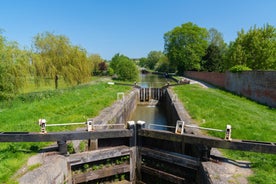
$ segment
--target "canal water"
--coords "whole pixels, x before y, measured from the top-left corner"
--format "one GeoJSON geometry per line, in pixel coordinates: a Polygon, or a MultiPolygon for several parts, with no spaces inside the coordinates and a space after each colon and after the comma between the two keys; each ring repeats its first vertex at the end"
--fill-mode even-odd
{"type": "MultiPolygon", "coordinates": [[[[167,130],[167,128],[163,126],[169,125],[167,119],[165,115],[166,114],[160,104],[154,101],[150,101],[150,103],[145,105],[140,105],[138,104],[135,111],[130,119],[137,122],[138,121],[145,121],[146,123],[146,127],[152,129],[163,130],[167,130]]],[[[141,81],[138,85],[144,88],[160,88],[168,84],[168,82],[170,83],[174,83],[173,79],[166,78],[162,75],[150,74],[141,74],[141,81]]]]}

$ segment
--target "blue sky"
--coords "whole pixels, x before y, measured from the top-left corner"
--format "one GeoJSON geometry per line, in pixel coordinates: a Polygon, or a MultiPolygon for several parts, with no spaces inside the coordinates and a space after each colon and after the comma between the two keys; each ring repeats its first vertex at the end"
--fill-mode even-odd
{"type": "Polygon", "coordinates": [[[98,54],[105,59],[111,59],[116,53],[120,53],[132,58],[146,57],[149,52],[153,50],[158,50],[163,51],[164,45],[163,35],[175,27],[188,22],[192,22],[201,27],[210,28],[215,28],[223,34],[225,42],[234,41],[237,36],[237,32],[242,29],[246,30],[255,25],[261,27],[265,24],[276,26],[276,0],[0,0],[0,29],[8,41],[14,41],[18,42],[20,46],[30,49],[32,45],[34,36],[47,31],[55,34],[67,36],[73,45],[78,45],[86,49],[89,54],[98,54]]]}

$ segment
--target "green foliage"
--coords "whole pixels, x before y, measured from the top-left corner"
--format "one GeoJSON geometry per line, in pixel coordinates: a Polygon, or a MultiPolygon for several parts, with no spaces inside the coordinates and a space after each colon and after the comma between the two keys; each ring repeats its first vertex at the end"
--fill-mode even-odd
{"type": "Polygon", "coordinates": [[[132,61],[127,57],[123,55],[117,54],[112,58],[112,59],[110,63],[110,67],[114,70],[114,73],[118,75],[118,79],[120,80],[131,81],[137,81],[138,79],[139,72],[137,67],[133,61],[132,61]]]}
{"type": "Polygon", "coordinates": [[[255,26],[246,33],[242,29],[238,34],[238,36],[235,41],[231,43],[229,47],[229,51],[227,55],[227,61],[226,65],[227,69],[228,69],[236,65],[244,65],[254,70],[276,70],[276,28],[270,25],[266,25],[262,28],[258,28],[255,26]]]}
{"type": "Polygon", "coordinates": [[[92,69],[87,57],[86,52],[82,47],[76,46],[72,46],[68,38],[62,35],[55,35],[47,32],[42,34],[38,34],[34,39],[35,54],[33,55],[32,59],[35,69],[36,82],[39,83],[43,80],[49,78],[57,81],[60,75],[68,84],[74,85],[86,82],[90,79],[92,69]]]}
{"type": "Polygon", "coordinates": [[[67,144],[67,149],[70,154],[71,154],[75,153],[74,146],[73,148],[73,143],[71,142],[67,144]]]}
{"type": "Polygon", "coordinates": [[[84,152],[86,148],[86,143],[83,141],[81,141],[79,146],[80,152],[84,152]]]}
{"type": "Polygon", "coordinates": [[[201,63],[201,70],[206,71],[212,72],[213,71],[221,72],[225,70],[224,64],[226,51],[227,51],[227,46],[224,41],[221,33],[216,30],[217,29],[211,28],[208,33],[208,43],[209,45],[204,56],[203,57],[201,63]]]}
{"type": "Polygon", "coordinates": [[[90,167],[89,164],[84,164],[83,167],[83,172],[86,172],[89,168],[90,167]]]}
{"type": "Polygon", "coordinates": [[[150,53],[149,51],[145,64],[145,66],[151,70],[155,69],[155,67],[157,63],[164,54],[160,51],[151,51],[150,53]]]}
{"type": "Polygon", "coordinates": [[[24,82],[27,76],[29,76],[30,65],[29,64],[29,56],[28,58],[29,53],[27,51],[19,49],[16,42],[7,42],[5,38],[0,34],[0,100],[6,99],[10,99],[19,92],[22,87],[24,86],[24,82]]]}
{"type": "Polygon", "coordinates": [[[250,71],[252,70],[248,67],[243,65],[238,65],[231,67],[229,70],[229,71],[234,73],[239,72],[246,71],[250,71]]]}
{"type": "Polygon", "coordinates": [[[171,66],[175,68],[179,74],[183,74],[184,70],[200,70],[200,62],[205,53],[205,51],[208,45],[207,39],[208,35],[208,31],[204,28],[199,27],[191,22],[187,22],[189,23],[183,24],[179,27],[175,27],[173,30],[168,32],[164,34],[165,46],[165,53],[169,60],[171,66]]]}
{"type": "Polygon", "coordinates": [[[101,70],[99,66],[101,65],[99,64],[104,62],[104,60],[99,56],[101,55],[94,54],[92,56],[91,54],[88,58],[90,65],[91,63],[92,70],[91,68],[92,73],[90,73],[94,75],[98,75],[102,74],[103,70],[101,70]]]}
{"type": "MultiPolygon", "coordinates": [[[[194,120],[198,122],[202,122],[202,119],[205,119],[205,123],[200,123],[200,126],[213,128],[224,129],[227,124],[231,124],[233,129],[232,134],[233,139],[265,141],[272,142],[276,140],[276,135],[275,133],[276,129],[275,122],[276,116],[275,109],[270,109],[267,107],[224,91],[216,89],[206,89],[193,85],[186,85],[184,86],[174,87],[174,90],[194,120]]],[[[276,177],[275,173],[276,163],[276,155],[263,154],[239,151],[224,150],[224,153],[233,159],[242,160],[249,160],[251,161],[254,174],[249,180],[253,183],[275,183],[276,177]]],[[[209,134],[222,138],[225,136],[218,132],[211,132],[210,130],[209,134]]]]}

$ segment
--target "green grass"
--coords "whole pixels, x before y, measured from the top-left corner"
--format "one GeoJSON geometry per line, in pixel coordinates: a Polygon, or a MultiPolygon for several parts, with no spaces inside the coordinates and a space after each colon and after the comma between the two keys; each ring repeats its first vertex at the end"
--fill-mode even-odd
{"type": "MultiPolygon", "coordinates": [[[[41,118],[45,118],[48,124],[78,122],[85,122],[89,118],[97,116],[102,109],[111,105],[117,98],[117,92],[125,92],[132,88],[125,86],[109,85],[105,82],[95,83],[97,82],[91,82],[94,84],[90,84],[64,89],[43,91],[23,94],[18,96],[11,101],[4,101],[0,102],[0,132],[8,131],[21,132],[27,131],[30,132],[39,132],[40,128],[37,122],[41,118]]],[[[12,182],[11,178],[20,167],[25,163],[29,157],[37,152],[37,150],[50,143],[0,143],[0,183],[10,183],[12,182]]],[[[72,130],[77,127],[67,126],[61,127],[47,127],[47,132],[72,130]]]]}
{"type": "MultiPolygon", "coordinates": [[[[232,125],[232,139],[238,139],[275,142],[276,138],[276,109],[271,109],[266,106],[261,105],[249,100],[218,89],[206,89],[196,85],[186,85],[182,86],[174,87],[174,90],[177,94],[180,100],[181,100],[191,116],[200,126],[221,129],[225,129],[227,124],[232,125]]],[[[222,150],[225,155],[233,159],[242,160],[248,160],[252,162],[252,168],[255,174],[248,179],[252,183],[261,183],[266,184],[271,183],[276,183],[276,155],[249,152],[226,150],[222,150]]],[[[225,138],[223,133],[209,131],[208,134],[222,138],[225,138]]]]}

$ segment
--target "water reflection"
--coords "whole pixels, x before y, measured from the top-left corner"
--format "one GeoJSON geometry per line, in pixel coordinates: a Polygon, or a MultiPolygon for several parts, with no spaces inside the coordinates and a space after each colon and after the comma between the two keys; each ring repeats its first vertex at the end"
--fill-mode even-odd
{"type": "Polygon", "coordinates": [[[131,120],[135,121],[137,122],[138,120],[145,121],[146,123],[146,127],[151,129],[166,130],[167,130],[167,128],[160,126],[154,126],[149,124],[166,125],[167,125],[167,121],[163,111],[160,107],[161,106],[154,106],[156,107],[145,105],[138,105],[136,108],[136,109],[132,116],[131,120]]]}
{"type": "Polygon", "coordinates": [[[139,85],[143,88],[158,88],[164,86],[169,82],[172,82],[172,80],[168,78],[166,78],[162,75],[148,74],[141,74],[140,76],[141,80],[142,81],[137,84],[139,85]]]}

